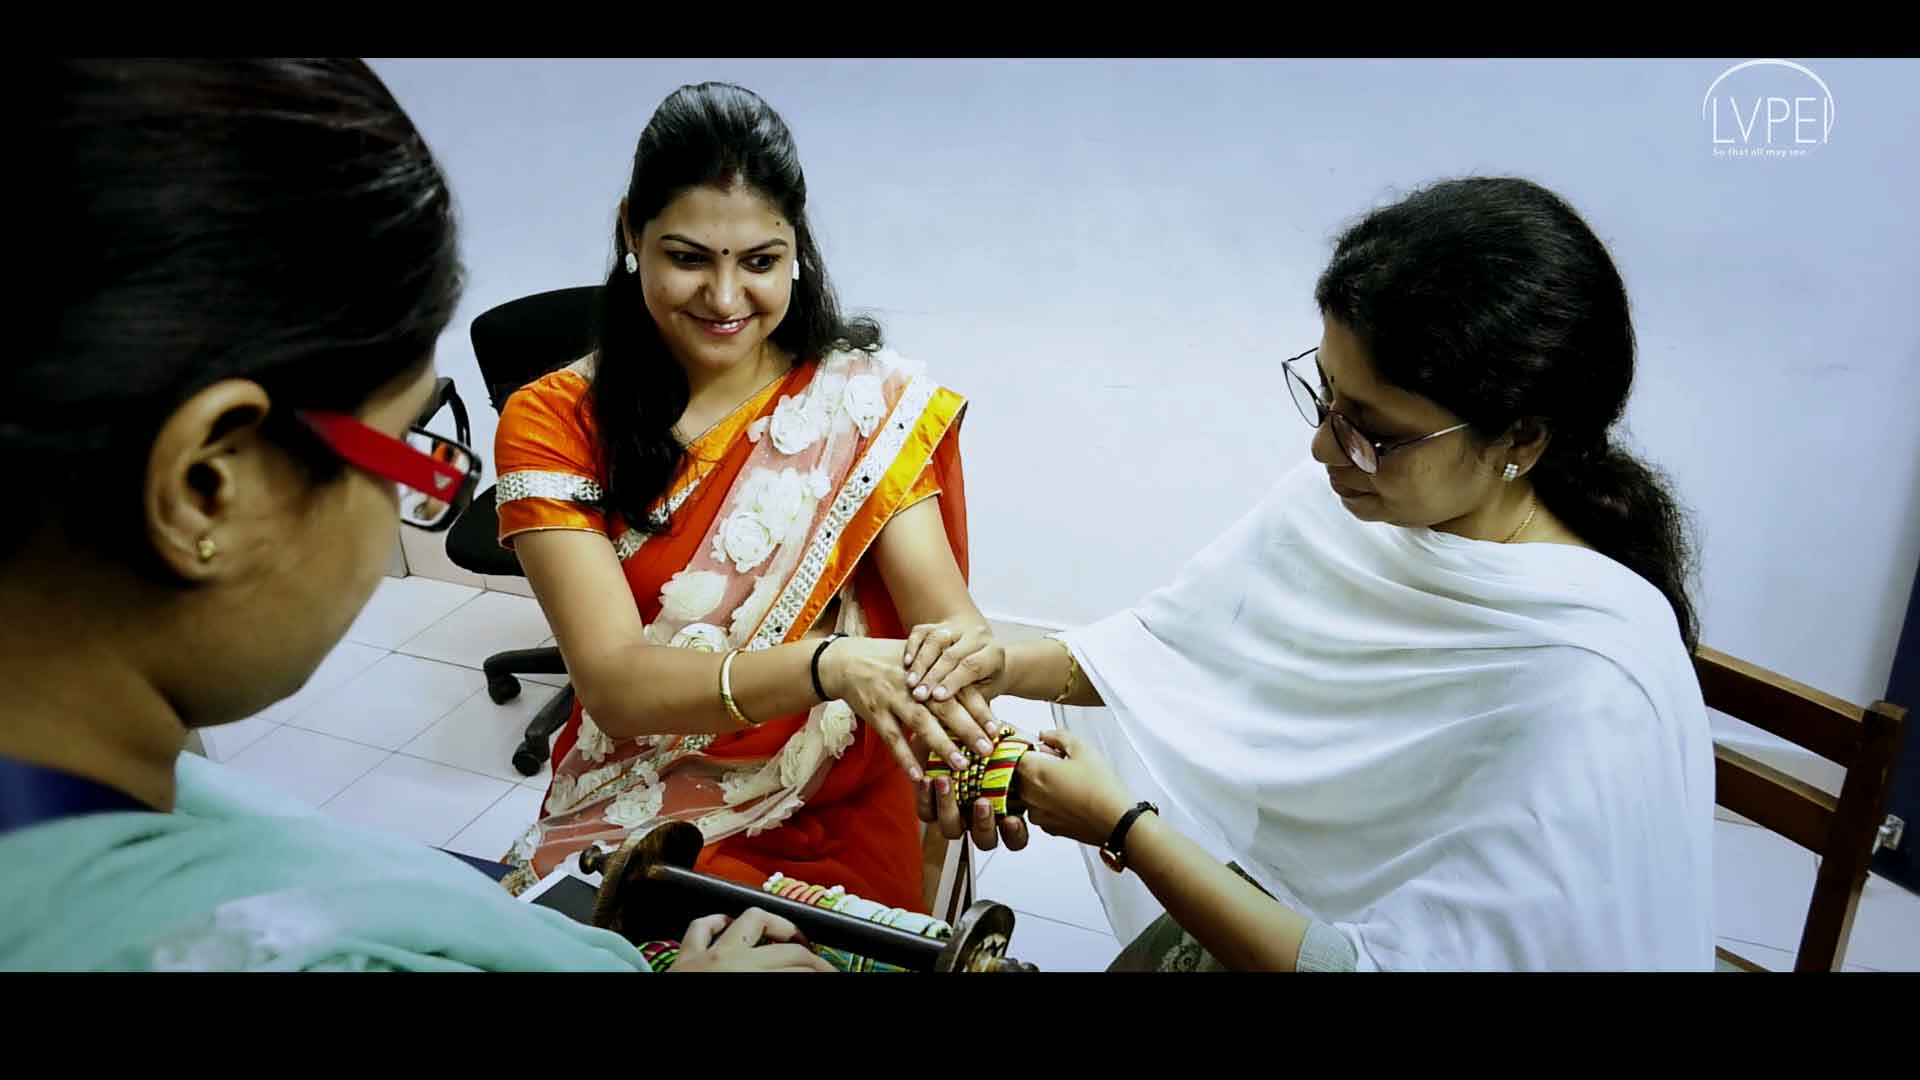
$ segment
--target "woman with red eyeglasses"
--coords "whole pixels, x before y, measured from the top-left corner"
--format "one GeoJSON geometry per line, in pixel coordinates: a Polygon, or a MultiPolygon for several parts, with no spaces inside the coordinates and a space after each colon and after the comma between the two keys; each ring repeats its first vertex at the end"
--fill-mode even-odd
{"type": "MultiPolygon", "coordinates": [[[[1689,657],[1699,635],[1686,581],[1690,558],[1683,517],[1665,481],[1621,446],[1611,431],[1626,405],[1636,351],[1626,289],[1604,245],[1565,200],[1524,179],[1482,178],[1438,183],[1368,215],[1341,236],[1314,294],[1324,325],[1319,345],[1276,365],[1294,405],[1314,432],[1310,454],[1237,523],[1135,608],[1055,639],[973,651],[972,671],[954,667],[961,653],[917,628],[909,638],[913,674],[941,700],[963,687],[1100,707],[1018,764],[1020,795],[1035,826],[1084,843],[1107,910],[1127,946],[1113,967],[1123,970],[1699,970],[1713,967],[1712,892],[1713,758],[1706,714],[1689,657]]],[[[969,809],[922,795],[921,814],[957,837],[969,809]]]]}
{"type": "MultiPolygon", "coordinates": [[[[470,498],[481,465],[470,449],[410,428],[433,390],[432,348],[454,312],[461,287],[449,193],[427,146],[380,80],[359,60],[41,61],[28,80],[28,217],[15,254],[35,267],[18,310],[39,331],[0,363],[0,448],[16,475],[0,559],[0,684],[0,968],[19,970],[651,970],[626,940],[510,898],[493,880],[443,852],[329,820],[182,750],[190,731],[247,718],[302,686],[369,598],[392,552],[394,522],[443,529],[470,498]]],[[[675,970],[829,970],[784,921],[755,912],[689,926],[675,970]]]]}

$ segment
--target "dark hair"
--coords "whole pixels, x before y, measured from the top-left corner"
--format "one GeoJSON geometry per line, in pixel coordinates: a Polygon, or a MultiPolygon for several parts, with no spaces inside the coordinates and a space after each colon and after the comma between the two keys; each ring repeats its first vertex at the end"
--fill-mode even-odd
{"type": "Polygon", "coordinates": [[[1510,178],[1470,178],[1436,183],[1367,216],[1343,233],[1314,293],[1321,312],[1348,327],[1365,343],[1385,380],[1427,397],[1465,419],[1482,438],[1498,437],[1518,421],[1535,420],[1552,434],[1546,451],[1528,476],[1542,502],[1584,541],[1654,584],[1670,602],[1688,650],[1698,643],[1698,621],[1686,587],[1694,564],[1685,515],[1664,476],[1612,441],[1608,432],[1623,413],[1634,373],[1635,341],[1624,284],[1604,245],[1566,201],[1533,182],[1510,178]]]}
{"type": "MultiPolygon", "coordinates": [[[[806,185],[793,138],[782,118],[758,95],[735,85],[710,82],[681,87],[663,101],[638,139],[627,194],[627,225],[635,234],[681,193],[701,185],[729,190],[737,181],[777,206],[795,228],[801,269],[786,316],[770,338],[802,363],[813,362],[834,346],[876,350],[881,344],[881,328],[869,318],[844,319],[805,214],[806,185]]],[[[686,374],[672,356],[644,303],[639,275],[625,272],[626,243],[619,221],[614,229],[614,263],[602,293],[597,332],[597,359],[591,398],[593,426],[606,469],[606,504],[642,533],[664,532],[669,521],[650,517],[650,507],[665,493],[687,450],[672,431],[691,398],[686,374]]]]}
{"type": "Polygon", "coordinates": [[[158,427],[184,400],[221,379],[248,378],[264,386],[272,402],[262,428],[326,483],[344,466],[289,415],[295,407],[355,411],[382,385],[425,364],[458,303],[461,281],[450,192],[423,139],[380,79],[359,59],[210,59],[43,61],[28,119],[29,241],[16,264],[28,271],[26,317],[39,328],[27,350],[0,364],[0,446],[16,464],[30,460],[40,483],[81,492],[112,518],[85,531],[112,536],[139,504],[134,494],[158,427]]]}

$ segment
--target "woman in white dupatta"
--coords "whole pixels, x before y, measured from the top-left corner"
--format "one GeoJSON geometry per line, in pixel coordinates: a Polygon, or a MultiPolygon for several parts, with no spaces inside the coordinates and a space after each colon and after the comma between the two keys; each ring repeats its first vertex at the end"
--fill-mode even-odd
{"type": "MultiPolygon", "coordinates": [[[[942,627],[917,628],[908,644],[909,681],[936,702],[975,682],[993,693],[1108,707],[1022,761],[1019,789],[1035,825],[1097,847],[1118,875],[1088,864],[1125,949],[1115,968],[1319,970],[1710,970],[1713,758],[1707,720],[1689,658],[1697,637],[1682,516],[1660,478],[1608,440],[1628,397],[1634,350],[1625,287],[1599,239],[1563,200],[1524,180],[1478,179],[1440,183],[1367,217],[1344,234],[1315,292],[1325,326],[1320,346],[1283,364],[1294,401],[1315,429],[1311,462],[1292,471],[1243,519],[1135,608],[1048,641],[947,647],[942,627]]],[[[937,789],[922,796],[922,814],[959,836],[962,810],[937,789]]],[[[976,844],[996,844],[995,828],[980,805],[970,808],[976,844]]],[[[1025,823],[1009,817],[998,828],[1011,847],[1025,846],[1025,823]]]]}

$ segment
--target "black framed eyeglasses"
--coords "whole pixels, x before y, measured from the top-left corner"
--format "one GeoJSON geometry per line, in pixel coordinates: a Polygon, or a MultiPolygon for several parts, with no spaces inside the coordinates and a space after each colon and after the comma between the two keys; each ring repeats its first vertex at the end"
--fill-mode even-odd
{"type": "Polygon", "coordinates": [[[1351,420],[1328,404],[1316,380],[1311,382],[1295,368],[1296,363],[1318,352],[1317,346],[1284,361],[1282,365],[1291,396],[1302,417],[1315,429],[1330,423],[1337,443],[1350,462],[1364,473],[1371,475],[1377,473],[1380,459],[1389,453],[1467,428],[1469,424],[1463,423],[1424,435],[1390,443],[1375,440],[1360,430],[1351,420]]]}
{"type": "Polygon", "coordinates": [[[342,412],[302,411],[295,413],[342,461],[399,486],[401,523],[431,532],[447,530],[472,500],[483,467],[479,456],[464,444],[415,426],[403,439],[396,439],[342,412]]]}

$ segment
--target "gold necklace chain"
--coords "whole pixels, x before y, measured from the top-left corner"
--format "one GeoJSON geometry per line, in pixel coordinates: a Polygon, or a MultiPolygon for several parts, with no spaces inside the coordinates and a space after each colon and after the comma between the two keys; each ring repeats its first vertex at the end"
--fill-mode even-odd
{"type": "Polygon", "coordinates": [[[1531,495],[1529,496],[1530,506],[1529,511],[1518,527],[1501,542],[1510,543],[1522,533],[1533,521],[1538,508],[1537,498],[1531,495]]]}

